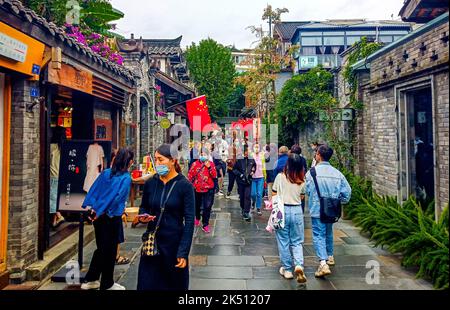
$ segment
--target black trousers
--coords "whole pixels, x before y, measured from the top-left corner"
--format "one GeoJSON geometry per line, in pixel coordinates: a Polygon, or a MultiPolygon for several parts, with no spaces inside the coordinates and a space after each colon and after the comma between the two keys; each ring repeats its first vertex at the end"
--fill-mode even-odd
{"type": "Polygon", "coordinates": [[[114,283],[114,270],[120,231],[120,225],[122,225],[122,220],[120,216],[111,218],[106,215],[103,215],[93,222],[97,248],[94,252],[90,265],[89,270],[85,278],[86,282],[90,282],[99,280],[101,275],[101,280],[100,289],[103,290],[110,288],[114,283]]]}
{"type": "Polygon", "coordinates": [[[204,227],[208,225],[209,225],[210,215],[211,215],[211,211],[214,201],[214,190],[212,189],[205,193],[201,193],[195,192],[196,214],[196,219],[198,220],[202,219],[203,228],[204,227]]]}
{"type": "Polygon", "coordinates": [[[238,189],[240,204],[241,210],[242,208],[243,213],[248,213],[250,212],[251,202],[251,185],[245,185],[238,183],[238,189]]]}
{"type": "Polygon", "coordinates": [[[234,185],[236,178],[235,174],[231,171],[228,171],[229,182],[228,185],[228,192],[231,193],[234,187],[234,185]]]}

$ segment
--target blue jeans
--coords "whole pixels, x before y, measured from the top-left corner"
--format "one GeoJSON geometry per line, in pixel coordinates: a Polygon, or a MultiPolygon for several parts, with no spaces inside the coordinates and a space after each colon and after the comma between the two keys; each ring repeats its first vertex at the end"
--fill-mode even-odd
{"type": "Polygon", "coordinates": [[[300,205],[296,206],[285,206],[285,228],[276,231],[276,236],[281,264],[286,271],[290,271],[292,272],[295,266],[303,266],[304,262],[303,250],[304,236],[304,221],[302,209],[300,205]],[[294,262],[294,266],[292,263],[292,257],[294,262]],[[290,250],[292,248],[292,256],[290,250]]]}
{"type": "Polygon", "coordinates": [[[252,183],[251,194],[252,202],[255,202],[256,206],[257,209],[260,210],[262,203],[264,187],[264,178],[254,178],[253,180],[252,178],[252,183]]]}
{"type": "Polygon", "coordinates": [[[312,218],[311,217],[312,221],[313,243],[317,257],[321,260],[327,260],[329,256],[333,256],[334,251],[333,238],[333,224],[329,223],[322,223],[319,218],[312,218]]]}

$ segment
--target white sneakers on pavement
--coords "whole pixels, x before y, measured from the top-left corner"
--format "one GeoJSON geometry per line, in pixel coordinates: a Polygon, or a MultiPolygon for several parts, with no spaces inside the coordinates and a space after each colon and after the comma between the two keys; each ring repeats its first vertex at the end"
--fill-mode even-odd
{"type": "Polygon", "coordinates": [[[284,277],[286,279],[293,279],[294,277],[293,273],[290,271],[285,270],[284,267],[280,267],[279,271],[280,275],[284,277]]]}
{"type": "Polygon", "coordinates": [[[96,280],[98,281],[87,282],[82,284],[81,287],[82,290],[92,290],[99,289],[100,287],[100,281],[96,280]]]}

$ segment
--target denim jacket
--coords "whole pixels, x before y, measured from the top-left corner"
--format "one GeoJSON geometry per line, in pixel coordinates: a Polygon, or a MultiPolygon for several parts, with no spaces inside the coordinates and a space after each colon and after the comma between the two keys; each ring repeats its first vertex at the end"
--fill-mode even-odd
{"type": "MultiPolygon", "coordinates": [[[[348,182],[342,173],[335,168],[331,166],[329,162],[322,162],[315,166],[317,176],[317,180],[322,197],[333,198],[339,198],[344,204],[349,202],[351,195],[351,188],[348,182]]],[[[318,195],[315,186],[314,181],[309,171],[306,175],[306,193],[308,196],[308,205],[310,212],[311,218],[320,218],[320,204],[318,195]]]]}

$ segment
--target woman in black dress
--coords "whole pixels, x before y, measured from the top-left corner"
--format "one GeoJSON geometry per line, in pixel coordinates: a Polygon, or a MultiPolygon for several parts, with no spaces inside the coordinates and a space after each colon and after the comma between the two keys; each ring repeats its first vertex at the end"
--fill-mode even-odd
{"type": "Polygon", "coordinates": [[[195,211],[195,199],[193,185],[180,173],[181,169],[177,160],[177,151],[168,144],[164,144],[158,148],[155,154],[155,167],[157,174],[145,183],[141,207],[139,213],[141,222],[148,222],[148,231],[153,231],[161,212],[161,207],[166,201],[164,211],[161,218],[159,227],[156,233],[156,242],[159,252],[158,256],[141,256],[139,267],[137,290],[187,290],[189,285],[189,273],[188,258],[193,236],[195,211]]]}

